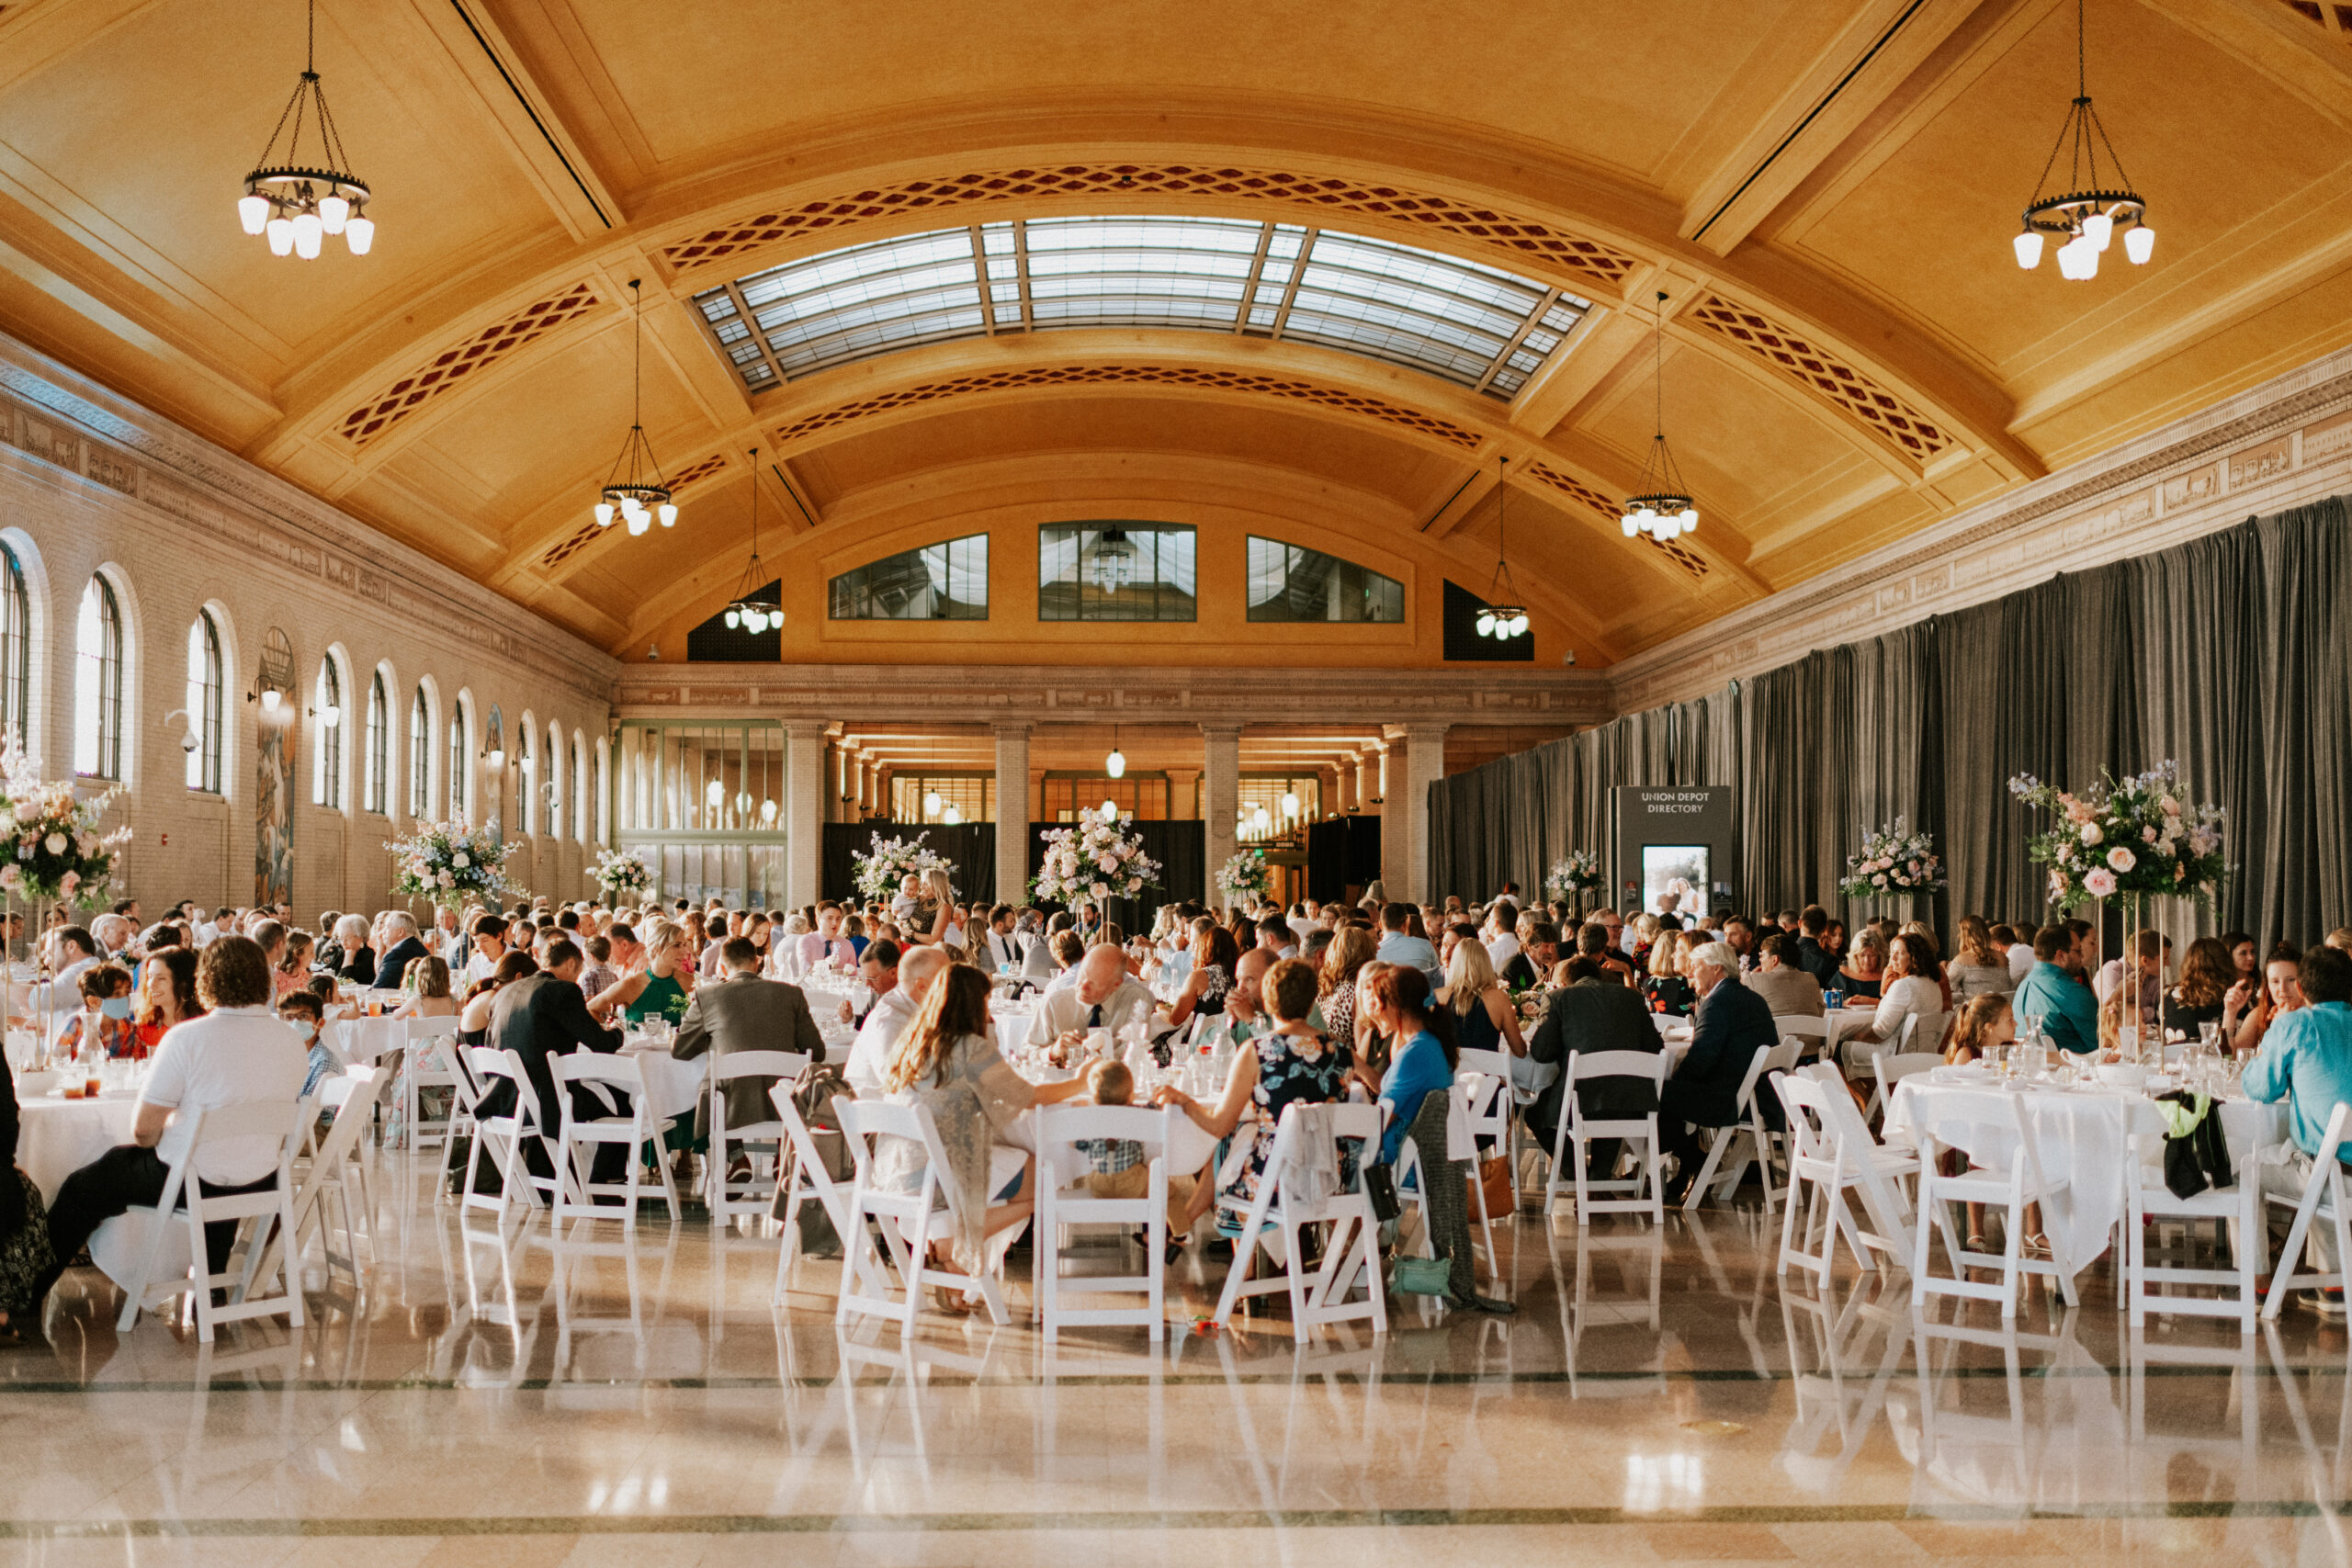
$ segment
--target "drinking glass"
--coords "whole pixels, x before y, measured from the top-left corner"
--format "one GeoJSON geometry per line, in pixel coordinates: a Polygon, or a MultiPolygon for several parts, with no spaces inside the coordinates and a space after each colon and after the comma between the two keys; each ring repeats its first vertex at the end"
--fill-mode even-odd
{"type": "Polygon", "coordinates": [[[2215,1021],[2207,1021],[2199,1025],[2199,1041],[2205,1051],[2218,1055],[2220,1043],[2220,1023],[2215,1021]]]}

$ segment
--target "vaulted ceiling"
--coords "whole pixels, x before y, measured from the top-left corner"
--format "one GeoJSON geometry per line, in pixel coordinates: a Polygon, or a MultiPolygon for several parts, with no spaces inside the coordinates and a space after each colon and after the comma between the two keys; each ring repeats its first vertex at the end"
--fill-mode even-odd
{"type": "Polygon", "coordinates": [[[2075,6],[2059,0],[1619,0],[1521,5],[938,0],[921,7],[670,0],[321,0],[318,64],[379,227],[370,255],[279,260],[239,229],[232,204],[301,65],[302,13],[293,0],[26,0],[0,6],[0,326],[623,655],[717,607],[740,570],[755,484],[771,567],[837,570],[875,539],[953,514],[966,482],[1045,507],[1080,473],[1092,516],[1134,497],[1302,495],[1373,564],[1400,551],[1481,584],[1494,563],[1497,458],[1510,458],[1510,547],[1530,604],[1604,663],[2352,340],[2352,39],[2337,8],[2266,0],[2090,0],[2091,87],[2161,236],[2150,266],[2110,262],[2087,284],[2016,267],[2007,244],[2075,85],[2075,6]],[[746,383],[696,297],[840,249],[938,231],[1008,234],[1029,220],[1202,218],[1410,246],[1576,303],[1566,338],[1499,384],[1326,333],[1254,330],[1243,310],[1096,314],[1054,329],[1027,311],[862,350],[746,383]],[[680,496],[678,526],[640,538],[594,529],[589,508],[631,421],[629,280],[644,284],[644,425],[680,496]],[[1674,549],[1621,536],[1615,505],[1641,471],[1657,389],[1650,310],[1663,291],[1666,420],[1706,523],[1674,549]]]}

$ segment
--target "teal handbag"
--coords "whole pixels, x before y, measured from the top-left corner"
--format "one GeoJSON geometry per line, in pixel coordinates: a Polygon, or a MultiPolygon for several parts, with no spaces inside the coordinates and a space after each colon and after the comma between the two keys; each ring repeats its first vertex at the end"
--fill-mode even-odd
{"type": "Polygon", "coordinates": [[[1397,1292],[1433,1296],[1446,1296],[1451,1294],[1451,1265],[1449,1259],[1442,1258],[1400,1257],[1394,1263],[1393,1284],[1397,1292]]]}

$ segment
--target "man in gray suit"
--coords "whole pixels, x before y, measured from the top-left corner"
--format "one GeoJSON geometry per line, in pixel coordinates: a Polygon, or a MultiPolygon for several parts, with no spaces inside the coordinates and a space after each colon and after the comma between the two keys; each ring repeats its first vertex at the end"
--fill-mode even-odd
{"type": "MultiPolygon", "coordinates": [[[[701,986],[680,1023],[672,1051],[678,1059],[695,1059],[708,1050],[721,1055],[745,1051],[779,1051],[807,1055],[813,1063],[824,1060],[825,1045],[799,987],[759,977],[763,954],[746,936],[728,938],[720,952],[725,978],[701,986]]],[[[775,1080],[758,1077],[734,1079],[727,1085],[727,1118],[730,1126],[741,1127],[776,1119],[767,1093],[775,1080]]],[[[707,1105],[697,1111],[697,1135],[708,1136],[707,1105]]]]}

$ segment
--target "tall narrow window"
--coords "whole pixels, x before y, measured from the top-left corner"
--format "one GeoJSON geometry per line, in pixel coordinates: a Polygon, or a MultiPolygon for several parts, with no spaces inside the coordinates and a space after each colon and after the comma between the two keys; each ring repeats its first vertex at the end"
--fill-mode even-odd
{"type": "Polygon", "coordinates": [[[112,586],[104,576],[93,576],[83,597],[77,626],[77,673],[75,712],[75,771],[81,775],[117,780],[122,777],[121,754],[124,671],[124,632],[119,604],[112,586]]]}
{"type": "Polygon", "coordinates": [[[520,829],[526,837],[539,832],[537,755],[535,726],[526,713],[519,731],[520,821],[520,829]]]}
{"type": "Polygon", "coordinates": [[[561,839],[565,831],[564,795],[566,774],[566,760],[560,728],[550,724],[548,739],[547,763],[547,832],[551,838],[561,839]]]}
{"type": "Polygon", "coordinates": [[[572,741],[573,838],[576,841],[586,842],[589,838],[589,811],[590,798],[585,742],[581,735],[575,731],[572,741]]]}
{"type": "Polygon", "coordinates": [[[364,809],[379,815],[389,815],[389,696],[381,671],[378,671],[371,679],[367,715],[365,772],[363,800],[364,809]]]}
{"type": "Polygon", "coordinates": [[[410,817],[419,819],[430,818],[432,806],[430,771],[432,721],[427,692],[421,682],[413,698],[409,734],[410,760],[408,807],[410,817]]]}
{"type": "Polygon", "coordinates": [[[448,818],[453,821],[469,821],[467,782],[469,770],[466,740],[467,716],[464,702],[460,700],[454,705],[448,730],[448,818]]]}
{"type": "Polygon", "coordinates": [[[320,726],[313,796],[314,804],[340,811],[345,806],[343,726],[344,720],[342,682],[333,656],[323,657],[314,682],[313,713],[320,726]]]}
{"type": "Polygon", "coordinates": [[[203,611],[189,628],[185,705],[190,732],[196,737],[198,745],[186,756],[187,788],[215,794],[222,793],[222,760],[224,669],[219,632],[210,612],[203,611]]]}
{"type": "Polygon", "coordinates": [[[28,731],[30,621],[28,591],[20,562],[13,550],[0,543],[0,732],[15,733],[21,740],[28,731]]]}

